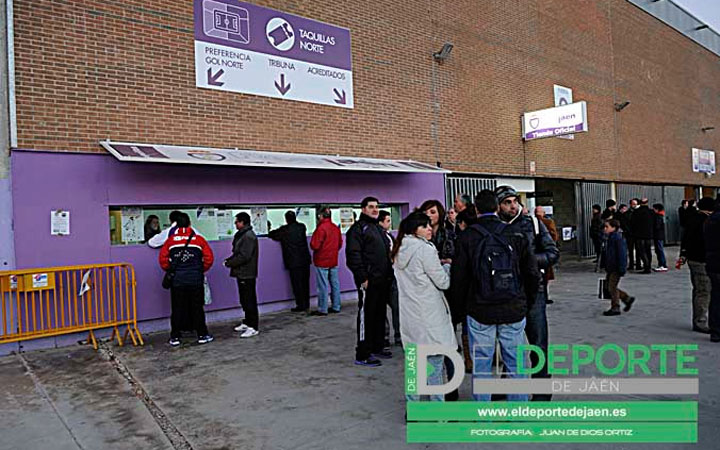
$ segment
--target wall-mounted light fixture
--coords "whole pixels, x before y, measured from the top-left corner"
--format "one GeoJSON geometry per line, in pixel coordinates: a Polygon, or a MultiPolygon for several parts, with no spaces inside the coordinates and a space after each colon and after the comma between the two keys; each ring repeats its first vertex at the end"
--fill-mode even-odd
{"type": "Polygon", "coordinates": [[[615,110],[619,112],[620,111],[627,107],[630,103],[630,101],[625,101],[621,103],[615,103],[614,106],[615,110]]]}
{"type": "Polygon", "coordinates": [[[701,130],[702,132],[706,132],[714,130],[716,128],[713,126],[702,127],[701,130]]]}
{"type": "Polygon", "coordinates": [[[445,43],[441,49],[440,51],[433,53],[433,57],[434,57],[436,61],[443,61],[448,58],[453,48],[454,47],[452,43],[445,43]]]}

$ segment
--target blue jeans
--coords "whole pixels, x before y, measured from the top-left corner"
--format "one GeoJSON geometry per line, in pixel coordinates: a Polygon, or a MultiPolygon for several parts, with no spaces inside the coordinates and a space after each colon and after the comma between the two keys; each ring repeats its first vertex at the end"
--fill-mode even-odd
{"type": "MultiPolygon", "coordinates": [[[[433,367],[433,373],[427,378],[428,385],[440,385],[444,383],[444,355],[432,355],[428,357],[428,365],[433,367]]],[[[420,401],[429,397],[429,401],[444,401],[444,395],[432,395],[428,396],[414,395],[406,395],[407,401],[420,401]]]]}
{"type": "MultiPolygon", "coordinates": [[[[537,293],[535,302],[528,311],[526,318],[527,319],[525,331],[529,345],[530,344],[539,346],[547,356],[548,344],[548,326],[546,312],[546,294],[545,289],[541,286],[537,293]]],[[[542,370],[532,376],[534,378],[548,378],[547,363],[542,370]]],[[[537,355],[533,352],[530,357],[534,367],[537,363],[537,355]]]]}
{"type": "MultiPolygon", "coordinates": [[[[518,346],[526,343],[525,336],[525,319],[515,323],[489,325],[480,323],[469,316],[467,317],[471,355],[473,362],[473,380],[492,378],[492,368],[497,339],[500,343],[501,353],[503,362],[510,378],[527,378],[527,375],[517,373],[517,350],[518,346]]],[[[528,401],[529,394],[507,394],[507,401],[528,401]]],[[[488,394],[476,393],[473,388],[473,398],[477,401],[490,401],[492,395],[488,394]]]]}
{"type": "Polygon", "coordinates": [[[318,310],[324,313],[328,313],[328,287],[330,288],[332,300],[332,309],[337,312],[339,312],[341,308],[341,304],[340,289],[338,273],[338,267],[337,266],[330,268],[325,268],[315,267],[318,298],[318,310]]]}
{"type": "Polygon", "coordinates": [[[658,262],[658,266],[667,268],[667,263],[665,254],[664,249],[664,244],[663,240],[654,240],[655,251],[658,262]]]}

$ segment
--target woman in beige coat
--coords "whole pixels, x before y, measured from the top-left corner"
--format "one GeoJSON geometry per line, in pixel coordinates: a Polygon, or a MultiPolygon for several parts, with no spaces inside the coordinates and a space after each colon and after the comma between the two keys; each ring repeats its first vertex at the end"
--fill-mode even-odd
{"type": "MultiPolygon", "coordinates": [[[[401,222],[397,243],[392,255],[399,293],[400,328],[403,344],[430,345],[443,345],[453,348],[458,347],[451,320],[449,307],[443,293],[449,286],[450,280],[448,273],[443,269],[434,246],[430,241],[432,230],[429,218],[422,212],[413,212],[401,222]]],[[[434,370],[428,378],[428,384],[434,385],[444,384],[443,355],[430,355],[427,360],[434,370]]],[[[430,400],[443,401],[443,395],[432,395],[430,400]]],[[[409,401],[419,400],[419,396],[407,395],[409,401]]]]}

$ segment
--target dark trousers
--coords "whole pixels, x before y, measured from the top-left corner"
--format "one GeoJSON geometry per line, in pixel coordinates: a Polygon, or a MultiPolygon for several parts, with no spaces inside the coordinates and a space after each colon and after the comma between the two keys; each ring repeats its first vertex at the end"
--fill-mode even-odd
{"type": "Polygon", "coordinates": [[[595,236],[591,238],[593,243],[594,248],[595,256],[596,259],[600,258],[601,252],[601,248],[602,242],[600,237],[595,236]]]}
{"type": "Polygon", "coordinates": [[[208,331],[205,320],[204,305],[204,288],[202,284],[198,286],[176,287],[171,287],[171,338],[180,338],[182,331],[190,328],[196,332],[198,337],[207,335],[208,331]]]}
{"type": "MultiPolygon", "coordinates": [[[[392,324],[392,328],[394,331],[394,339],[401,339],[399,320],[399,306],[398,301],[399,297],[399,293],[396,280],[394,278],[391,284],[391,293],[390,295],[389,306],[391,310],[392,324]]],[[[388,342],[390,339],[390,325],[386,315],[385,322],[385,338],[388,342]]]]}
{"type": "Polygon", "coordinates": [[[626,292],[622,290],[618,287],[621,279],[622,278],[619,273],[615,272],[610,272],[612,273],[607,273],[606,280],[607,287],[611,297],[611,308],[615,310],[619,309],[620,305],[620,302],[627,303],[630,297],[626,292]]]}
{"type": "Polygon", "coordinates": [[[304,266],[302,267],[290,268],[289,271],[293,294],[297,307],[301,308],[305,310],[309,309],[310,303],[309,298],[310,266],[304,266]]]}
{"type": "Polygon", "coordinates": [[[356,360],[364,360],[370,357],[372,353],[377,353],[382,351],[384,344],[386,309],[390,299],[391,283],[389,279],[382,281],[371,281],[366,289],[359,288],[358,298],[357,335],[356,360]]]}
{"type": "Polygon", "coordinates": [[[711,299],[709,307],[709,326],[711,333],[711,337],[720,338],[720,273],[713,273],[707,272],[711,282],[711,299]]]}
{"type": "MultiPolygon", "coordinates": [[[[548,340],[549,336],[546,312],[546,300],[547,298],[544,286],[541,286],[536,296],[535,302],[530,308],[527,313],[525,331],[529,344],[539,346],[547,356],[548,352],[548,340]]],[[[540,371],[532,375],[532,378],[550,378],[547,367],[547,362],[540,371]]],[[[535,394],[531,397],[533,401],[548,401],[552,398],[550,394],[535,394]]],[[[535,352],[531,352],[530,357],[533,367],[538,364],[538,358],[535,352]]]]}
{"type": "Polygon", "coordinates": [[[634,270],[636,266],[636,262],[639,267],[640,261],[639,256],[636,261],[635,251],[635,240],[632,236],[626,235],[625,237],[627,246],[628,260],[628,270],[634,270]]]}
{"type": "Polygon", "coordinates": [[[653,241],[649,239],[635,239],[635,245],[637,260],[636,260],[638,269],[642,261],[642,269],[645,271],[651,271],[652,255],[652,251],[653,241]]]}
{"type": "Polygon", "coordinates": [[[240,304],[245,314],[245,317],[242,323],[258,331],[259,321],[259,316],[256,289],[256,281],[255,277],[250,279],[237,279],[240,304]]]}

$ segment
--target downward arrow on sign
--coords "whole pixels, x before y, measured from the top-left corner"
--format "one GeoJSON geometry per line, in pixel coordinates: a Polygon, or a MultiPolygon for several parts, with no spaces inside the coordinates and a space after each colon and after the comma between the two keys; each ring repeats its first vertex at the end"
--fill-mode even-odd
{"type": "Polygon", "coordinates": [[[222,86],[226,83],[218,81],[219,78],[224,74],[224,70],[220,69],[214,76],[212,73],[212,68],[208,68],[207,73],[207,80],[208,85],[215,86],[222,86]]]}
{"type": "Polygon", "coordinates": [[[278,84],[277,80],[274,84],[278,91],[284,96],[290,89],[291,88],[291,84],[289,82],[286,86],[285,83],[285,78],[284,74],[280,74],[280,84],[278,84]]]}
{"type": "Polygon", "coordinates": [[[337,98],[335,99],[334,100],[336,104],[342,104],[342,105],[346,104],[346,93],[343,89],[342,92],[342,96],[340,93],[337,89],[332,89],[335,94],[337,98]]]}

